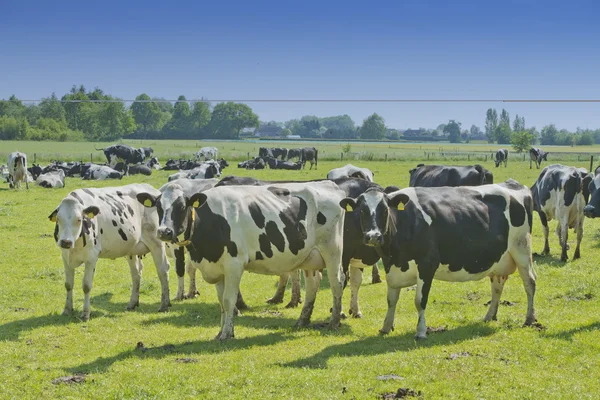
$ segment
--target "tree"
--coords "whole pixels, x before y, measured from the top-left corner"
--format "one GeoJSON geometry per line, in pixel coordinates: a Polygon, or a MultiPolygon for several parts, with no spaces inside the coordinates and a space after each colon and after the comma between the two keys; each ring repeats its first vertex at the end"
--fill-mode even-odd
{"type": "Polygon", "coordinates": [[[218,104],[214,107],[209,125],[210,133],[212,137],[223,139],[237,139],[242,129],[247,128],[257,128],[259,125],[259,118],[248,105],[241,103],[228,102],[218,104]]]}
{"type": "Polygon", "coordinates": [[[381,116],[375,113],[370,116],[366,118],[360,128],[359,133],[361,139],[368,139],[379,140],[383,139],[387,130],[385,124],[385,120],[381,116]]]}
{"type": "Polygon", "coordinates": [[[150,102],[150,97],[144,93],[136,97],[136,99],[144,102],[134,102],[131,107],[131,111],[139,132],[143,132],[147,138],[147,132],[157,132],[162,128],[163,114],[156,102],[150,102]]]}
{"type": "Polygon", "coordinates": [[[525,118],[523,117],[519,117],[518,114],[517,114],[513,123],[513,131],[517,132],[518,131],[524,131],[526,130],[525,125],[525,118]]]}
{"type": "Polygon", "coordinates": [[[489,143],[493,143],[495,139],[496,129],[498,125],[498,118],[497,113],[495,109],[489,108],[486,114],[485,132],[488,142],[489,143]]]}
{"type": "Polygon", "coordinates": [[[443,133],[448,136],[450,142],[453,143],[460,143],[461,139],[461,123],[454,120],[450,120],[448,124],[445,125],[443,133]]]}
{"type": "Polygon", "coordinates": [[[530,131],[526,130],[522,130],[520,131],[514,131],[511,135],[511,143],[514,149],[519,153],[529,150],[529,149],[533,143],[535,138],[534,134],[530,131]]]}
{"type": "Polygon", "coordinates": [[[53,92],[49,98],[45,98],[40,102],[39,107],[40,113],[40,117],[43,118],[53,119],[57,121],[66,121],[66,115],[65,110],[62,104],[58,99],[54,92],[53,92]]]}
{"type": "Polygon", "coordinates": [[[194,103],[192,111],[190,117],[190,123],[192,131],[193,137],[202,138],[205,134],[205,129],[209,123],[211,118],[211,114],[210,107],[208,103],[203,101],[199,101],[194,103]]]}
{"type": "Polygon", "coordinates": [[[552,145],[557,144],[558,134],[559,133],[557,129],[554,124],[550,124],[543,127],[541,131],[541,136],[540,141],[542,145],[552,145]]]}
{"type": "Polygon", "coordinates": [[[506,124],[510,129],[510,117],[508,112],[504,109],[503,108],[500,117],[499,124],[506,124]]]}

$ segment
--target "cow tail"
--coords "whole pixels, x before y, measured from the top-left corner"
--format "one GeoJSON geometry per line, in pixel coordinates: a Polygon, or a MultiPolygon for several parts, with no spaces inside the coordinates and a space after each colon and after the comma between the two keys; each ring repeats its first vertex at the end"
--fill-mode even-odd
{"type": "Polygon", "coordinates": [[[318,165],[318,149],[315,149],[315,167],[319,166],[318,165]]]}

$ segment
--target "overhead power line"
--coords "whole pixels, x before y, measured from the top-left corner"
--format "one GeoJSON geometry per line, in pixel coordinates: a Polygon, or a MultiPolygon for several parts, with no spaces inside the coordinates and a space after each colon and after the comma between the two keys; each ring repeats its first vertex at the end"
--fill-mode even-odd
{"type": "MultiPolygon", "coordinates": [[[[209,102],[218,103],[227,102],[250,103],[306,103],[310,102],[333,103],[433,103],[533,103],[600,103],[600,99],[212,99],[199,99],[177,100],[160,99],[152,100],[111,99],[113,100],[57,100],[64,103],[115,103],[119,102],[160,103],[169,103],[186,102],[190,103],[201,102],[209,102]]],[[[38,99],[36,100],[19,100],[22,102],[40,102],[45,99],[38,99]]]]}

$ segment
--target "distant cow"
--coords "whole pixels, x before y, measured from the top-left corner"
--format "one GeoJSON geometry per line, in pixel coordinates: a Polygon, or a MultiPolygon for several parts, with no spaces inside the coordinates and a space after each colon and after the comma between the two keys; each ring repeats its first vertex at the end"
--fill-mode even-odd
{"type": "MultiPolygon", "coordinates": [[[[537,169],[539,169],[541,165],[542,161],[547,161],[547,156],[550,152],[545,152],[542,150],[538,148],[532,148],[529,150],[530,160],[534,162],[535,162],[537,169]]],[[[530,165],[530,170],[531,168],[531,163],[530,165]]]]}
{"type": "Polygon", "coordinates": [[[288,154],[288,150],[285,148],[268,148],[263,147],[259,148],[259,157],[261,157],[265,159],[269,157],[275,158],[276,159],[281,158],[281,162],[282,161],[286,160],[288,154]]]}
{"type": "Polygon", "coordinates": [[[416,187],[466,186],[477,186],[493,183],[493,174],[479,164],[472,166],[459,166],[429,165],[419,164],[416,168],[409,170],[410,178],[409,187],[416,187]]]}
{"type": "Polygon", "coordinates": [[[113,168],[117,162],[121,161],[127,164],[133,164],[142,163],[145,158],[145,154],[143,149],[136,149],[130,146],[122,144],[118,144],[116,145],[112,145],[106,148],[96,149],[97,150],[102,150],[106,157],[110,167],[113,168]]]}
{"type": "Polygon", "coordinates": [[[7,165],[8,165],[9,174],[8,179],[10,188],[21,188],[21,181],[25,181],[26,187],[28,190],[28,183],[29,179],[27,167],[27,158],[25,154],[17,151],[9,154],[8,161],[7,165]]]}
{"type": "Polygon", "coordinates": [[[316,169],[317,169],[318,155],[318,150],[314,147],[306,147],[301,149],[301,155],[300,160],[302,163],[302,168],[304,168],[307,161],[309,161],[311,165],[310,164],[310,169],[312,169],[314,163],[316,169]]]}
{"type": "Polygon", "coordinates": [[[122,179],[123,173],[115,170],[105,165],[90,165],[87,170],[82,176],[82,180],[95,180],[118,179],[122,179]]]}
{"type": "Polygon", "coordinates": [[[144,155],[144,160],[151,157],[153,153],[153,148],[149,147],[141,147],[143,148],[139,148],[143,151],[144,155]]]}
{"type": "Polygon", "coordinates": [[[248,160],[238,163],[238,168],[243,168],[252,170],[257,169],[255,170],[264,169],[265,167],[265,161],[260,157],[256,157],[252,160],[248,160]]]}
{"type": "Polygon", "coordinates": [[[340,202],[340,207],[361,212],[360,224],[364,243],[378,250],[381,255],[386,273],[388,311],[381,331],[384,335],[394,329],[395,310],[401,288],[416,285],[415,303],[418,313],[416,339],[426,339],[425,311],[432,283],[436,279],[452,282],[476,281],[489,276],[492,288],[492,299],[484,321],[495,320],[503,287],[508,276],[518,270],[527,294],[528,305],[525,325],[535,324],[534,299],[536,280],[531,251],[532,201],[528,188],[513,180],[501,184],[472,187],[423,187],[407,188],[389,193],[376,188],[366,191],[356,199],[347,198],[340,202]]]}
{"type": "Polygon", "coordinates": [[[220,177],[220,166],[218,162],[214,161],[208,161],[193,169],[188,171],[181,171],[181,170],[177,173],[168,177],[168,181],[172,181],[176,179],[184,178],[193,179],[207,179],[220,177]]]}
{"type": "Polygon", "coordinates": [[[60,169],[57,171],[50,172],[43,174],[39,175],[37,179],[36,178],[36,183],[40,186],[46,188],[61,188],[65,186],[65,175],[64,170],[60,169]]]}
{"type": "Polygon", "coordinates": [[[34,164],[36,163],[32,164],[32,167],[27,168],[28,171],[31,175],[33,179],[34,180],[35,180],[42,174],[43,170],[39,164],[34,164]]]}
{"type": "Polygon", "coordinates": [[[287,154],[287,158],[288,162],[291,158],[297,158],[300,160],[302,149],[289,149],[287,154]]]}
{"type": "Polygon", "coordinates": [[[565,166],[558,164],[554,164],[546,167],[542,170],[536,182],[531,189],[534,202],[534,210],[538,212],[543,227],[545,242],[543,252],[544,256],[550,252],[548,239],[549,233],[548,221],[556,219],[557,223],[556,233],[558,237],[562,248],[561,261],[567,261],[568,237],[568,228],[573,229],[577,235],[577,245],[572,259],[580,259],[580,243],[583,236],[584,214],[585,201],[582,188],[583,176],[578,168],[565,166]]]}
{"type": "Polygon", "coordinates": [[[151,159],[146,162],[146,166],[149,168],[157,170],[161,170],[161,166],[157,157],[152,157],[151,159]]]}
{"type": "Polygon", "coordinates": [[[590,218],[600,218],[600,168],[599,166],[595,171],[595,175],[592,180],[589,184],[589,190],[591,198],[587,204],[584,208],[584,213],[585,217],[590,218]]]}
{"type": "Polygon", "coordinates": [[[197,160],[203,157],[205,161],[210,160],[216,160],[218,152],[218,149],[215,147],[202,147],[195,155],[197,160]]]}
{"type": "Polygon", "coordinates": [[[143,175],[150,176],[152,173],[152,169],[146,165],[142,164],[134,164],[136,165],[132,165],[128,166],[127,170],[127,174],[130,175],[142,174],[143,175]]]}
{"type": "Polygon", "coordinates": [[[295,163],[288,161],[281,161],[275,158],[271,157],[267,157],[267,164],[269,165],[270,169],[276,169],[295,170],[299,170],[302,168],[302,164],[300,161],[296,163],[295,163]]]}
{"type": "Polygon", "coordinates": [[[499,167],[500,163],[504,163],[506,169],[507,165],[508,153],[508,150],[504,149],[500,149],[496,152],[495,157],[495,167],[499,167]]]}
{"type": "Polygon", "coordinates": [[[138,202],[136,196],[140,193],[147,193],[157,196],[161,193],[148,184],[132,184],[127,186],[99,188],[79,189],[72,192],[62,200],[60,204],[49,216],[49,220],[56,223],[54,231],[54,238],[62,253],[65,275],[66,299],[63,315],[69,315],[73,310],[73,292],[75,268],[85,263],[83,278],[84,303],[81,319],[85,321],[90,318],[90,298],[93,277],[98,259],[113,259],[126,257],[129,264],[132,281],[131,297],[127,309],[132,310],[139,305],[139,294],[141,274],[143,266],[141,256],[150,252],[154,261],[161,285],[162,290],[160,311],[167,311],[170,304],[169,298],[168,271],[170,267],[166,256],[164,243],[155,236],[159,221],[157,208],[146,208],[138,202]]]}
{"type": "Polygon", "coordinates": [[[355,166],[351,164],[348,164],[343,167],[337,168],[330,170],[327,175],[327,179],[335,179],[343,177],[353,177],[363,179],[372,182],[374,181],[373,176],[373,172],[366,168],[362,168],[355,166]]]}
{"type": "MultiPolygon", "coordinates": [[[[221,329],[215,339],[224,340],[234,338],[234,310],[241,279],[244,271],[270,275],[280,275],[300,269],[305,271],[306,295],[304,306],[296,325],[300,328],[309,324],[321,278],[320,270],[326,267],[333,298],[330,328],[337,329],[340,322],[343,272],[341,268],[343,223],[343,213],[338,204],[345,195],[332,181],[310,183],[239,187],[216,187],[196,194],[186,200],[183,212],[195,221],[189,232],[184,232],[183,241],[189,241],[187,248],[194,266],[200,270],[205,281],[216,285],[221,311],[221,329]]],[[[144,204],[148,199],[155,205],[156,195],[138,195],[138,200],[144,204]]],[[[162,240],[172,241],[175,236],[160,235],[165,228],[174,229],[169,226],[161,226],[158,233],[162,240]]]]}

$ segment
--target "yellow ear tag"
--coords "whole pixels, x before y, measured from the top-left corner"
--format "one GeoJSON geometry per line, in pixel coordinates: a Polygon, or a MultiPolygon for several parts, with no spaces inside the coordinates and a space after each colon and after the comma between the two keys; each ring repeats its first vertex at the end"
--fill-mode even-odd
{"type": "Polygon", "coordinates": [[[197,200],[191,205],[195,208],[198,208],[200,205],[199,201],[197,200]]]}
{"type": "Polygon", "coordinates": [[[347,204],[346,207],[346,211],[348,212],[352,212],[354,211],[351,205],[349,204],[347,204]]]}
{"type": "Polygon", "coordinates": [[[93,212],[90,212],[87,214],[88,218],[93,219],[95,216],[93,212]]]}
{"type": "Polygon", "coordinates": [[[191,218],[193,223],[195,220],[195,214],[196,216],[195,210],[193,207],[191,211],[191,218]]]}
{"type": "Polygon", "coordinates": [[[152,207],[152,201],[150,199],[146,199],[143,204],[144,204],[144,206],[148,207],[152,207]]]}
{"type": "Polygon", "coordinates": [[[54,214],[50,220],[52,222],[56,222],[57,219],[56,214],[55,215],[54,214]]]}
{"type": "Polygon", "coordinates": [[[404,204],[405,203],[400,202],[398,205],[397,209],[400,211],[403,211],[405,207],[404,204]]]}

